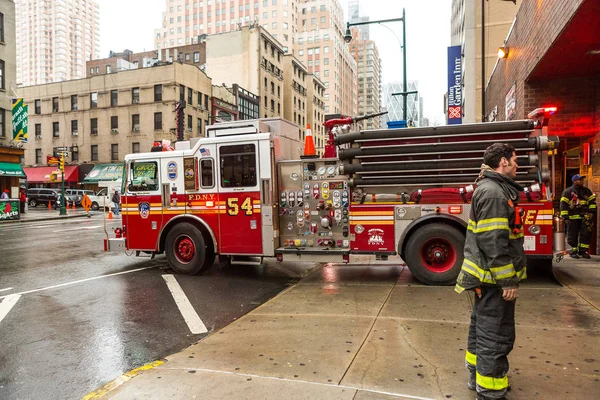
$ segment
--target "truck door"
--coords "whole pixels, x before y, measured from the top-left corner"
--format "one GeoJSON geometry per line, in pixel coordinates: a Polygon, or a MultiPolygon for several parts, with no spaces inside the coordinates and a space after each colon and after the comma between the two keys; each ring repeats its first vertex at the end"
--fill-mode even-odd
{"type": "Polygon", "coordinates": [[[263,255],[262,239],[261,202],[259,166],[258,158],[259,154],[258,141],[240,142],[218,145],[219,179],[218,185],[219,195],[219,235],[218,245],[220,254],[263,255]]]}
{"type": "Polygon", "coordinates": [[[127,166],[127,182],[125,186],[125,196],[122,196],[123,217],[126,228],[126,234],[127,248],[133,250],[142,250],[153,251],[158,248],[157,241],[163,222],[163,204],[162,187],[160,183],[159,159],[143,159],[129,162],[127,166]]]}

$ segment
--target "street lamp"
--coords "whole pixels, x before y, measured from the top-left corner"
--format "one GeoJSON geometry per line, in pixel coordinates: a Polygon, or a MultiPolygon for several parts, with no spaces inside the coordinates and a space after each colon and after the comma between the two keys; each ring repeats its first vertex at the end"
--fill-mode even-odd
{"type": "Polygon", "coordinates": [[[403,92],[397,93],[392,94],[395,95],[403,95],[403,118],[406,122],[407,116],[407,97],[408,95],[416,93],[415,91],[407,92],[407,80],[406,57],[406,25],[405,10],[403,7],[402,18],[397,18],[381,20],[372,21],[356,22],[347,22],[347,28],[344,37],[345,43],[350,43],[353,39],[350,29],[351,26],[355,26],[371,24],[379,24],[389,22],[403,22],[403,42],[402,46],[403,54],[403,92]]]}

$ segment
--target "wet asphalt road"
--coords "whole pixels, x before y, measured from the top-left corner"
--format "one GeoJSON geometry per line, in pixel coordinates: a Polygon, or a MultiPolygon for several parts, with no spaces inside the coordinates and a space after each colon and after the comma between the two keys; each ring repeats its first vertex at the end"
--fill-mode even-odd
{"type": "MultiPolygon", "coordinates": [[[[127,371],[179,351],[200,340],[208,334],[192,334],[161,275],[171,273],[163,255],[154,259],[129,257],[121,253],[102,253],[103,226],[101,216],[93,218],[5,225],[0,227],[0,301],[6,300],[8,295],[22,293],[3,320],[0,314],[0,399],[78,399],[127,371]]],[[[210,332],[226,325],[263,303],[296,281],[310,266],[294,266],[273,263],[262,267],[216,265],[203,276],[175,276],[196,312],[210,332]]],[[[118,226],[118,222],[111,221],[109,228],[118,226]]]]}

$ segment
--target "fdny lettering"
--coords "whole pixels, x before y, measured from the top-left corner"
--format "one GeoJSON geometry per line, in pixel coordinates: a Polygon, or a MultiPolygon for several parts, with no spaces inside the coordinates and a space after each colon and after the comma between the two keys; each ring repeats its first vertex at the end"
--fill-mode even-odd
{"type": "Polygon", "coordinates": [[[189,194],[188,197],[188,201],[198,201],[215,200],[215,194],[189,194]]]}
{"type": "Polygon", "coordinates": [[[525,225],[530,225],[534,224],[534,220],[537,212],[537,210],[531,210],[531,209],[527,211],[527,213],[524,222],[525,225]]]}
{"type": "Polygon", "coordinates": [[[236,198],[227,198],[227,214],[231,216],[235,216],[239,214],[239,210],[240,208],[245,211],[245,215],[250,216],[253,214],[252,199],[248,196],[242,203],[240,207],[238,204],[240,199],[236,198]]]}

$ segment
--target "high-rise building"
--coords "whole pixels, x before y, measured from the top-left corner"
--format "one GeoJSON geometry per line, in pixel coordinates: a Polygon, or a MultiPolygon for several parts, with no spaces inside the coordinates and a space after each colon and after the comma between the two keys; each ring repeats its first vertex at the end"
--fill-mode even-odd
{"type": "Polygon", "coordinates": [[[355,63],[343,39],[345,31],[344,13],[339,0],[208,0],[201,1],[166,0],[162,26],[155,30],[155,48],[159,49],[195,43],[202,36],[235,31],[247,26],[254,27],[258,25],[268,31],[280,44],[284,54],[290,53],[298,58],[307,68],[308,73],[312,73],[326,85],[325,104],[326,113],[341,113],[353,116],[357,111],[356,93],[355,63]]]}
{"type": "Polygon", "coordinates": [[[480,122],[482,118],[481,102],[482,86],[482,73],[481,56],[482,52],[481,27],[482,4],[485,11],[485,82],[488,82],[496,64],[498,47],[502,46],[513,23],[516,14],[523,0],[516,0],[516,5],[511,1],[452,0],[451,31],[451,45],[456,46],[460,45],[462,49],[463,105],[463,114],[462,123],[480,122]]]}
{"type": "MultiPolygon", "coordinates": [[[[369,35],[368,25],[360,25],[351,29],[353,38],[350,44],[350,51],[357,65],[356,74],[358,115],[378,113],[381,108],[381,60],[379,56],[378,49],[374,41],[368,39],[369,35]]],[[[368,21],[368,17],[360,17],[359,12],[358,1],[354,0],[349,3],[350,23],[368,21]]],[[[378,129],[381,125],[381,118],[371,118],[362,123],[363,128],[368,129],[378,129]]]]}
{"type": "Polygon", "coordinates": [[[13,136],[12,132],[11,113],[12,107],[11,98],[15,95],[14,91],[16,87],[16,48],[15,25],[15,6],[13,0],[0,0],[0,41],[3,43],[0,46],[0,89],[3,93],[0,97],[0,146],[7,146],[12,140],[13,136]]]}
{"type": "MultiPolygon", "coordinates": [[[[392,82],[383,86],[383,96],[385,108],[388,112],[386,119],[390,121],[404,120],[403,104],[403,100],[402,96],[392,94],[403,92],[403,86],[402,82],[392,82]]],[[[422,125],[422,98],[416,94],[407,96],[407,109],[406,120],[408,125],[411,126],[417,127],[422,125]]],[[[418,91],[418,81],[407,81],[407,91],[418,91]]]]}
{"type": "Polygon", "coordinates": [[[16,17],[17,35],[19,42],[17,49],[17,83],[25,86],[43,84],[80,78],[84,78],[86,74],[86,60],[98,58],[100,42],[99,9],[97,2],[90,0],[65,0],[61,1],[45,0],[16,0],[16,17]]]}

